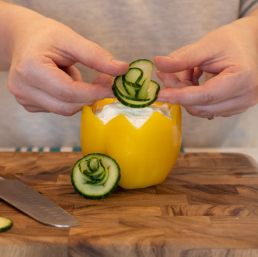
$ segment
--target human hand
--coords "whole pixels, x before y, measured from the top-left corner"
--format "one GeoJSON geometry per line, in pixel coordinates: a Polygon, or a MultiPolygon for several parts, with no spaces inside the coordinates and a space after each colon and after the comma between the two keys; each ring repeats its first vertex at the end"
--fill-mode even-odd
{"type": "Polygon", "coordinates": [[[12,55],[12,59],[8,82],[8,89],[15,97],[18,103],[22,105],[25,109],[31,112],[51,112],[66,116],[70,116],[81,110],[84,105],[91,105],[96,101],[108,97],[113,96],[111,87],[112,83],[112,76],[123,75],[128,69],[128,64],[115,60],[111,54],[96,44],[84,38],[65,25],[37,14],[33,14],[33,19],[29,22],[26,20],[19,25],[19,28],[15,28],[12,37],[11,51],[12,55]],[[105,73],[101,75],[91,84],[83,82],[81,75],[77,68],[73,66],[77,61],[95,70],[105,73]]]}
{"type": "Polygon", "coordinates": [[[169,54],[168,57],[156,57],[154,63],[158,70],[157,75],[162,81],[166,88],[160,91],[158,100],[179,104],[185,107],[189,114],[205,118],[211,118],[213,115],[226,117],[244,112],[250,107],[258,103],[258,98],[258,35],[257,17],[248,17],[217,29],[207,35],[199,41],[194,44],[186,46],[169,54]],[[214,75],[201,86],[199,86],[198,80],[204,71],[214,75]],[[178,77],[173,73],[179,72],[178,77]]]}

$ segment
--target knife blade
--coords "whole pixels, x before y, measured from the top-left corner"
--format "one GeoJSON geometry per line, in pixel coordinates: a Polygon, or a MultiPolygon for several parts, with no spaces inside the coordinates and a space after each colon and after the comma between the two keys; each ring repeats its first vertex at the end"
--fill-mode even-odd
{"type": "Polygon", "coordinates": [[[46,225],[48,225],[63,228],[67,228],[75,226],[79,226],[82,224],[70,214],[63,209],[55,203],[50,200],[41,194],[29,187],[17,179],[7,180],[3,179],[0,175],[0,198],[7,202],[29,216],[34,219],[46,225]]]}

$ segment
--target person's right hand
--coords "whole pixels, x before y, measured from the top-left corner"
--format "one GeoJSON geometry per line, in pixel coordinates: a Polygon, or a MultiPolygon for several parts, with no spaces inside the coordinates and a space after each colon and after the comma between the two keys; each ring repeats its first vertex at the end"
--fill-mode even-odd
{"type": "Polygon", "coordinates": [[[27,111],[34,112],[51,112],[66,116],[70,116],[81,110],[84,105],[91,105],[96,101],[108,97],[113,96],[110,84],[112,84],[112,76],[117,76],[126,73],[128,69],[128,63],[117,61],[110,53],[102,48],[98,45],[84,38],[68,27],[54,20],[42,16],[33,14],[36,18],[28,24],[27,20],[21,21],[19,26],[14,29],[11,40],[11,51],[12,59],[8,82],[8,89],[15,97],[18,103],[22,105],[27,111]],[[91,84],[83,82],[80,72],[73,66],[77,62],[108,75],[101,75],[91,84]]]}

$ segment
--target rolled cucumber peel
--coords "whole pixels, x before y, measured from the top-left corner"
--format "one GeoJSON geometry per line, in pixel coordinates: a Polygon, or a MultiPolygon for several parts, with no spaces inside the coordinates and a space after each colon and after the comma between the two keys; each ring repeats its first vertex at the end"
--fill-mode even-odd
{"type": "Polygon", "coordinates": [[[119,101],[123,104],[130,107],[135,108],[143,108],[150,105],[156,101],[160,87],[158,83],[151,80],[151,76],[153,67],[153,63],[149,60],[143,59],[135,61],[130,64],[128,72],[122,76],[118,76],[115,80],[112,88],[114,94],[119,101]]]}
{"type": "Polygon", "coordinates": [[[112,193],[116,188],[120,179],[120,168],[116,161],[112,158],[104,154],[97,153],[93,153],[88,155],[77,161],[73,168],[71,175],[71,180],[72,184],[77,192],[81,195],[86,198],[93,199],[101,199],[106,197],[112,193]]]}

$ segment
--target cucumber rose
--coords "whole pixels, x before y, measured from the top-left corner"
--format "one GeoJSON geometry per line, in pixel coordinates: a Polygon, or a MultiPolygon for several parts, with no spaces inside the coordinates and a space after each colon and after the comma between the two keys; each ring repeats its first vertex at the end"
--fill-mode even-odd
{"type": "Polygon", "coordinates": [[[104,154],[96,153],[88,154],[88,155],[77,161],[73,168],[71,175],[71,180],[74,187],[76,191],[84,197],[91,199],[98,199],[105,198],[113,192],[117,186],[120,179],[120,170],[119,166],[115,160],[108,156],[104,154]]]}
{"type": "Polygon", "coordinates": [[[117,99],[123,104],[130,107],[135,108],[143,108],[150,105],[156,101],[160,88],[159,84],[151,79],[153,64],[150,60],[142,59],[130,63],[130,68],[125,75],[116,77],[113,87],[113,92],[117,99]]]}

